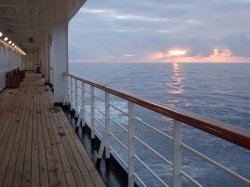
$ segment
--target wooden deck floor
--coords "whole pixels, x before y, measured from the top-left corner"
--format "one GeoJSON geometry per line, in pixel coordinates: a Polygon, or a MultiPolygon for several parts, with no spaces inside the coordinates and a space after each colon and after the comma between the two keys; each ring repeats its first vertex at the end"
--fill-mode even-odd
{"type": "Polygon", "coordinates": [[[80,187],[89,186],[95,186],[100,187],[105,185],[89,157],[82,144],[75,133],[61,109],[59,113],[51,113],[48,108],[53,107],[52,94],[49,89],[44,86],[43,80],[33,73],[26,73],[26,78],[22,83],[20,89],[6,89],[0,95],[0,186],[8,187],[9,186],[29,186],[33,187],[40,186],[49,186],[53,187],[62,186],[76,186],[80,187]]]}

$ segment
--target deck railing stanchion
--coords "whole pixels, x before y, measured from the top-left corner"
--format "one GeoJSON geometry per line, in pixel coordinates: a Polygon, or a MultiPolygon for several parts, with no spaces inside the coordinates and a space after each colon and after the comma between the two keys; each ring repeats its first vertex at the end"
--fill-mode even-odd
{"type": "Polygon", "coordinates": [[[173,164],[173,186],[176,187],[181,187],[181,179],[182,161],[182,152],[181,148],[182,140],[182,123],[176,120],[174,120],[174,124],[173,139],[174,137],[173,146],[173,159],[174,157],[173,164]]]}
{"type": "Polygon", "coordinates": [[[78,117],[78,90],[77,83],[77,79],[74,80],[75,92],[75,117],[78,117]]]}
{"type": "Polygon", "coordinates": [[[94,90],[94,86],[91,86],[91,139],[94,139],[95,137],[95,129],[94,125],[95,121],[95,103],[94,90]]]}
{"type": "Polygon", "coordinates": [[[110,158],[110,146],[109,148],[110,144],[110,94],[107,92],[105,92],[105,158],[108,159],[110,158]]]}
{"type": "Polygon", "coordinates": [[[70,77],[70,111],[73,111],[73,79],[74,78],[70,77]]]}
{"type": "Polygon", "coordinates": [[[129,187],[133,187],[134,185],[134,151],[135,135],[135,131],[133,122],[134,120],[134,103],[133,103],[129,101],[128,104],[128,185],[129,187]]]}
{"type": "Polygon", "coordinates": [[[109,145],[110,139],[110,128],[109,130],[110,122],[110,96],[108,92],[105,92],[105,123],[104,134],[102,138],[98,153],[97,159],[101,159],[105,148],[105,158],[108,159],[110,158],[110,149],[109,145]]]}
{"type": "Polygon", "coordinates": [[[67,92],[66,105],[69,105],[69,101],[70,91],[70,78],[71,77],[67,76],[67,82],[68,80],[67,88],[67,92]]]}
{"type": "Polygon", "coordinates": [[[81,84],[81,91],[82,89],[81,94],[81,99],[82,97],[81,104],[81,108],[78,119],[77,123],[77,127],[79,127],[82,120],[82,124],[81,127],[85,126],[85,84],[83,81],[81,84]]]}
{"type": "Polygon", "coordinates": [[[67,81],[66,88],[66,93],[64,98],[63,105],[67,105],[68,106],[69,105],[69,101],[70,89],[70,77],[68,76],[66,76],[66,83],[67,81]]]}
{"type": "Polygon", "coordinates": [[[86,83],[82,82],[82,126],[85,126],[85,84],[86,83]]]}

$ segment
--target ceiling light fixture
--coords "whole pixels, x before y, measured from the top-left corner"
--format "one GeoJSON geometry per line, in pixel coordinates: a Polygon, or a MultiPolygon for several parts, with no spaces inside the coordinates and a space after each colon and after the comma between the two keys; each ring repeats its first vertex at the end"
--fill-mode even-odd
{"type": "MultiPolygon", "coordinates": [[[[26,53],[21,49],[13,42],[11,40],[9,41],[8,42],[9,38],[7,37],[6,36],[3,40],[8,43],[11,47],[16,48],[14,49],[22,55],[26,55],[26,53]]],[[[2,31],[1,33],[0,31],[0,37],[4,36],[3,35],[2,31]]]]}

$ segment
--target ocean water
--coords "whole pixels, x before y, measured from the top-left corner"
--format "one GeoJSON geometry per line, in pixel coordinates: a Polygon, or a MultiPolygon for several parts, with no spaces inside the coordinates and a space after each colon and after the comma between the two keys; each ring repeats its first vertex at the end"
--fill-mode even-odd
{"type": "MultiPolygon", "coordinates": [[[[250,130],[250,64],[242,64],[238,63],[232,64],[189,64],[175,63],[171,64],[153,63],[148,64],[142,63],[71,63],[69,67],[71,73],[83,78],[117,89],[146,100],[165,106],[174,106],[214,119],[215,119],[250,130]]],[[[217,161],[221,164],[250,179],[250,153],[246,150],[210,135],[188,126],[184,126],[184,142],[217,161]]],[[[245,186],[245,185],[220,172],[219,170],[206,163],[196,156],[184,151],[183,154],[183,170],[206,186],[245,186]]],[[[136,130],[137,136],[152,146],[164,156],[172,161],[172,144],[161,138],[152,132],[139,126],[136,130]]],[[[140,145],[136,145],[137,154],[161,176],[163,180],[170,184],[172,179],[171,174],[171,168],[157,159],[143,149],[140,145]]],[[[155,114],[147,110],[137,107],[136,110],[136,115],[157,128],[168,134],[172,135],[172,121],[166,117],[155,114]]],[[[135,169],[137,173],[148,186],[161,186],[143,168],[138,162],[135,169]]],[[[111,101],[126,111],[127,103],[119,99],[115,98],[111,101]]],[[[113,118],[126,123],[126,118],[120,114],[110,112],[113,118]]],[[[192,186],[188,181],[184,179],[184,186],[192,186]]],[[[118,148],[121,155],[127,154],[118,148]]],[[[124,134],[116,130],[114,131],[122,136],[124,134]]],[[[128,139],[124,136],[124,145],[128,139]]],[[[100,108],[104,107],[100,103],[100,108]]]]}

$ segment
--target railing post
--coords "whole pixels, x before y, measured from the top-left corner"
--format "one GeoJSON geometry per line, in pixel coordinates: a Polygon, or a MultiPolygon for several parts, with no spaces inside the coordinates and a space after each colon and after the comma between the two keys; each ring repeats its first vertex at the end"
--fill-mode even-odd
{"type": "Polygon", "coordinates": [[[75,88],[75,117],[78,117],[78,90],[77,83],[77,79],[74,80],[75,88]]]}
{"type": "Polygon", "coordinates": [[[70,93],[70,78],[71,77],[67,76],[67,83],[68,81],[67,88],[67,92],[66,105],[69,105],[69,101],[70,97],[69,99],[70,93]]]}
{"type": "Polygon", "coordinates": [[[174,120],[174,124],[173,139],[174,137],[173,146],[173,161],[174,159],[173,168],[173,186],[176,187],[181,187],[182,182],[181,179],[182,161],[182,152],[181,148],[182,140],[182,123],[176,120],[174,120]]]}
{"type": "Polygon", "coordinates": [[[129,187],[133,187],[134,185],[134,151],[135,131],[133,122],[134,118],[134,103],[133,103],[129,101],[128,104],[128,185],[129,187]]]}
{"type": "MultiPolygon", "coordinates": [[[[82,120],[82,122],[81,127],[85,126],[85,84],[83,81],[81,84],[81,99],[82,97],[81,104],[81,109],[79,113],[79,115],[76,126],[79,127],[82,120]]],[[[78,108],[78,103],[77,106],[78,108]]]]}
{"type": "Polygon", "coordinates": [[[66,91],[63,103],[63,105],[67,105],[68,107],[69,103],[69,94],[70,90],[69,83],[69,78],[71,78],[67,75],[63,75],[66,76],[66,83],[67,81],[66,86],[66,91]]]}
{"type": "Polygon", "coordinates": [[[82,127],[85,126],[85,84],[83,81],[81,87],[82,85],[82,96],[81,94],[82,98],[82,108],[81,106],[82,112],[81,111],[82,116],[82,127]]]}
{"type": "Polygon", "coordinates": [[[105,92],[105,125],[104,134],[102,138],[98,153],[97,158],[97,162],[99,165],[99,162],[103,155],[104,149],[105,147],[105,158],[108,159],[110,158],[110,149],[109,145],[110,139],[110,132],[109,128],[110,124],[110,94],[107,92],[105,92]]]}
{"type": "Polygon", "coordinates": [[[73,111],[73,79],[74,78],[70,77],[70,111],[73,111]]]}
{"type": "Polygon", "coordinates": [[[105,158],[108,159],[110,158],[110,149],[109,144],[110,146],[110,94],[107,92],[105,92],[105,158]]]}
{"type": "Polygon", "coordinates": [[[95,121],[95,101],[94,92],[94,88],[95,87],[91,86],[91,139],[94,139],[95,137],[95,129],[94,125],[95,121]]]}

